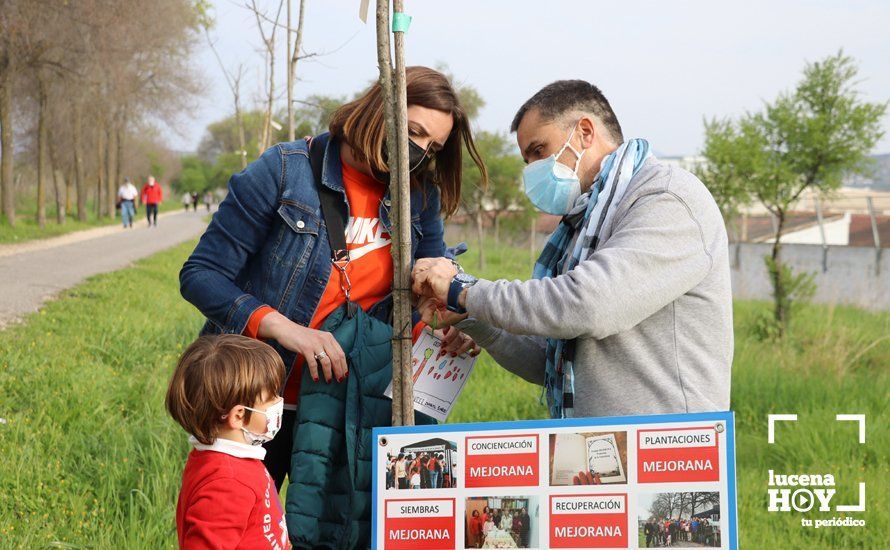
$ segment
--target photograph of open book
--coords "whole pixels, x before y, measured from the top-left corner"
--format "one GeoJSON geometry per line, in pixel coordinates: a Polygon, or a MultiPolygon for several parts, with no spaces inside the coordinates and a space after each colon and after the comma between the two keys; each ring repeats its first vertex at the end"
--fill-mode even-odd
{"type": "Polygon", "coordinates": [[[562,433],[550,435],[551,486],[569,485],[606,484],[626,483],[627,439],[626,432],[611,432],[607,433],[562,433]]]}

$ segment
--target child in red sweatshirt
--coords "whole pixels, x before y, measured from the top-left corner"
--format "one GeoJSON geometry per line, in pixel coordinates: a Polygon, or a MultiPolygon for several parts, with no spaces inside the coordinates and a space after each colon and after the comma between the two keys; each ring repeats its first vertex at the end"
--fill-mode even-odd
{"type": "Polygon", "coordinates": [[[278,354],[266,343],[240,335],[202,336],[185,351],[172,377],[166,398],[167,411],[190,435],[189,440],[193,447],[185,466],[176,515],[179,548],[283,550],[290,547],[282,509],[275,486],[262,461],[266,452],[262,444],[272,439],[280,427],[283,401],[277,394],[284,381],[284,366],[278,354]]]}

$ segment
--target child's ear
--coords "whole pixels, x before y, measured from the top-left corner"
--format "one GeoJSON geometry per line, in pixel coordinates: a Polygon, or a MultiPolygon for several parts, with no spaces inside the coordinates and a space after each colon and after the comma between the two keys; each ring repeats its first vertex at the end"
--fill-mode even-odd
{"type": "Polygon", "coordinates": [[[241,405],[236,405],[225,414],[222,419],[227,428],[232,429],[240,429],[244,424],[245,408],[241,405]]]}

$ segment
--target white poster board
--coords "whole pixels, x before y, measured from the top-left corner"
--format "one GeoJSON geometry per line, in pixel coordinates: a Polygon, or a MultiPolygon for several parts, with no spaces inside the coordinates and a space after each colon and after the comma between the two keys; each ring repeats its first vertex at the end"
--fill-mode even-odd
{"type": "Polygon", "coordinates": [[[373,547],[383,549],[482,548],[643,548],[650,546],[737,548],[737,518],[733,413],[729,412],[380,428],[374,429],[373,547]]]}

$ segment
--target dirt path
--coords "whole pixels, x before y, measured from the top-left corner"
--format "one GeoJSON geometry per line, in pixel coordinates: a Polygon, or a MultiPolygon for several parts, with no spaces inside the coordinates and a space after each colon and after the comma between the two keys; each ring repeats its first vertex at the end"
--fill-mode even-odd
{"type": "Polygon", "coordinates": [[[0,328],[40,308],[44,302],[54,297],[61,291],[75,285],[90,276],[120,269],[135,261],[200,235],[206,227],[206,212],[180,212],[159,216],[158,227],[147,227],[143,218],[134,228],[126,230],[120,227],[104,227],[71,234],[57,238],[0,247],[0,328]]]}

